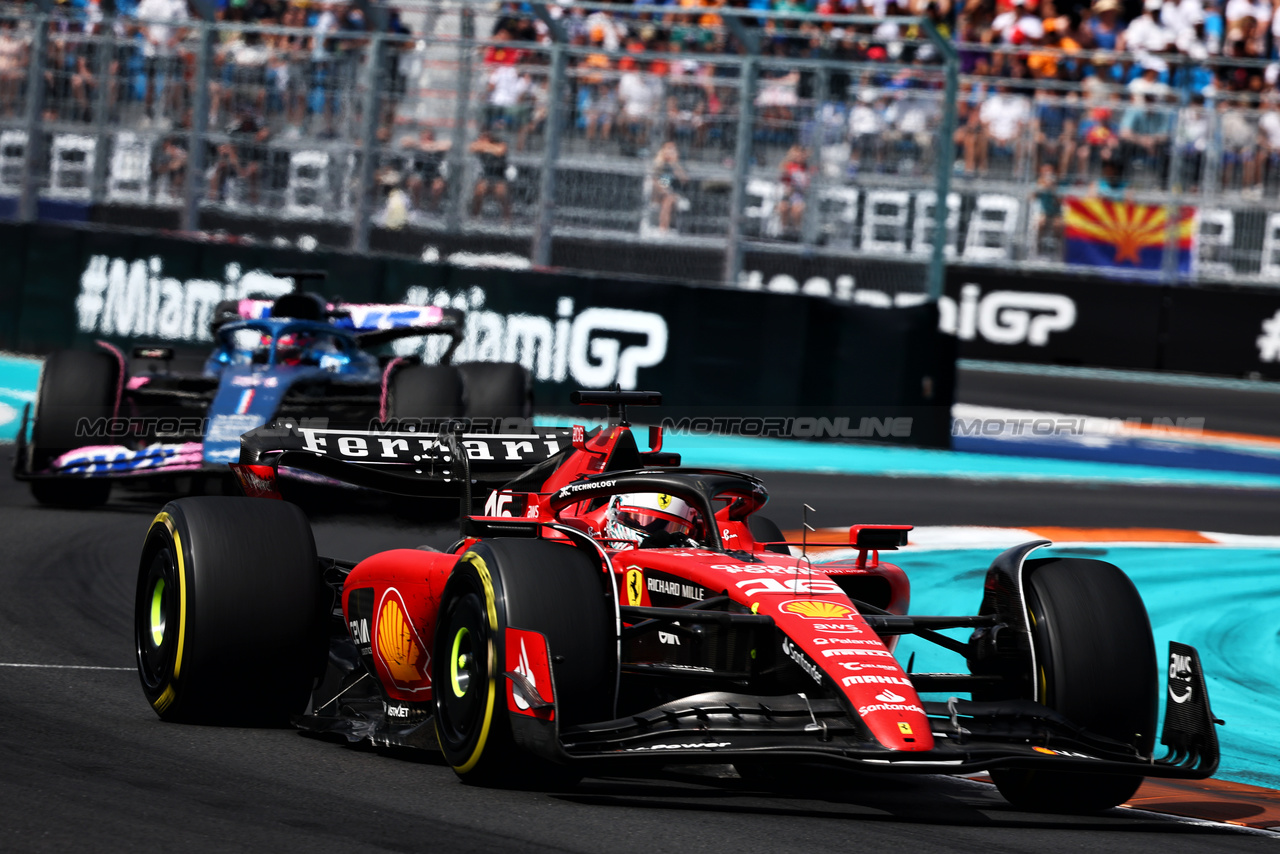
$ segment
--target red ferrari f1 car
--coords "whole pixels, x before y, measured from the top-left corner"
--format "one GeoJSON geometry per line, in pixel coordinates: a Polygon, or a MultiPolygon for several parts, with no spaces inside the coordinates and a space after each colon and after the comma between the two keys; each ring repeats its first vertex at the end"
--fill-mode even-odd
{"type": "Polygon", "coordinates": [[[908,578],[879,554],[906,544],[908,526],[852,526],[848,557],[825,561],[804,553],[759,512],[768,498],[762,482],[746,474],[682,467],[651,428],[648,450],[639,450],[623,407],[659,402],[654,392],[578,392],[576,401],[610,406],[609,426],[513,435],[382,433],[313,429],[282,421],[245,435],[235,472],[249,498],[186,498],[168,504],[151,525],[141,557],[136,604],[137,660],[145,696],[165,720],[226,723],[291,719],[302,730],[358,741],[441,751],[463,781],[495,784],[609,773],[635,775],[673,763],[733,764],[742,776],[762,780],[813,764],[888,772],[965,773],[988,770],[1002,794],[1017,807],[1086,812],[1123,803],[1146,777],[1207,778],[1219,762],[1214,722],[1195,649],[1174,643],[1169,653],[1163,757],[1155,756],[1160,666],[1143,602],[1123,571],[1099,560],[1031,556],[1048,541],[1029,542],[998,555],[989,569],[977,615],[910,616],[908,578]],[[287,466],[399,495],[460,498],[462,535],[448,551],[399,548],[353,563],[318,557],[306,516],[276,497],[276,473],[287,466]],[[941,645],[964,659],[959,673],[915,673],[896,660],[895,642],[907,633],[941,645]],[[967,642],[940,632],[971,629],[967,642]]]}

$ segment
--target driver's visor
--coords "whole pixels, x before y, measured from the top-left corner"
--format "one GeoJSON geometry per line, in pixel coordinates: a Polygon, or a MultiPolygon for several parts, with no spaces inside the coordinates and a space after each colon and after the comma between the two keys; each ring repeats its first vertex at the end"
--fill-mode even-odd
{"type": "Polygon", "coordinates": [[[674,515],[666,514],[653,511],[628,508],[621,508],[617,514],[618,521],[630,528],[644,532],[650,535],[660,533],[674,533],[691,534],[694,525],[689,521],[674,515]]]}

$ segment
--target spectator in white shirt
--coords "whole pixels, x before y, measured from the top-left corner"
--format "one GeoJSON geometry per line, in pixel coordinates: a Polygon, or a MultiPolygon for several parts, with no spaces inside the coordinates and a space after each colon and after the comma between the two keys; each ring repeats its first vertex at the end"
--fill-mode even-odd
{"type": "Polygon", "coordinates": [[[1267,171],[1273,171],[1280,163],[1280,101],[1273,92],[1265,100],[1265,111],[1259,119],[1259,152],[1257,160],[1258,164],[1255,177],[1257,186],[1256,194],[1261,195],[1267,171]]]}
{"type": "Polygon", "coordinates": [[[1184,25],[1177,35],[1175,45],[1179,53],[1183,54],[1198,62],[1202,62],[1209,56],[1210,52],[1205,26],[1205,17],[1203,12],[1197,8],[1192,8],[1180,17],[1184,25]]]}
{"type": "Polygon", "coordinates": [[[886,105],[874,89],[864,89],[859,93],[857,102],[850,111],[848,122],[850,142],[850,168],[856,170],[861,168],[864,159],[873,157],[878,164],[881,159],[883,148],[881,143],[886,127],[885,113],[886,105]]]}
{"type": "Polygon", "coordinates": [[[1163,6],[1162,0],[1145,0],[1143,14],[1132,21],[1118,39],[1117,45],[1119,50],[1140,53],[1158,53],[1166,51],[1174,41],[1176,35],[1164,27],[1157,17],[1163,6]]]}
{"type": "Polygon", "coordinates": [[[498,65],[491,73],[488,82],[487,111],[486,127],[494,127],[499,124],[512,124],[515,120],[515,114],[523,96],[529,89],[531,84],[528,74],[522,74],[514,65],[498,65]]]}
{"type": "Polygon", "coordinates": [[[1251,17],[1260,24],[1271,23],[1271,4],[1266,2],[1255,2],[1255,0],[1228,0],[1224,11],[1224,15],[1228,28],[1233,26],[1246,17],[1251,17]]]}
{"type": "Polygon", "coordinates": [[[634,59],[630,57],[623,57],[618,66],[624,71],[618,83],[618,97],[620,108],[621,129],[629,146],[635,149],[647,146],[650,127],[657,110],[659,96],[658,81],[641,72],[634,59]]]}
{"type": "Polygon", "coordinates": [[[1229,0],[1226,6],[1224,16],[1227,22],[1228,40],[1237,43],[1244,42],[1242,55],[1249,57],[1263,57],[1265,35],[1272,23],[1272,9],[1269,2],[1248,0],[1229,0]]]}
{"type": "Polygon", "coordinates": [[[997,16],[993,21],[991,27],[994,32],[998,34],[1005,43],[1014,44],[1037,43],[1044,38],[1044,26],[1041,19],[1027,10],[1026,0],[1013,0],[1011,9],[997,16]]]}
{"type": "Polygon", "coordinates": [[[995,95],[984,102],[980,110],[980,119],[985,144],[979,145],[976,169],[980,172],[986,170],[991,150],[995,149],[1012,156],[1014,163],[1013,168],[1016,173],[1024,131],[1031,114],[1027,97],[1010,93],[1007,85],[1001,83],[996,86],[995,95]]]}
{"type": "Polygon", "coordinates": [[[1130,81],[1127,87],[1130,93],[1144,96],[1149,94],[1162,98],[1169,94],[1170,90],[1169,86],[1159,80],[1159,76],[1168,69],[1168,65],[1164,61],[1154,57],[1143,58],[1141,65],[1142,71],[1140,76],[1130,81]]]}
{"type": "Polygon", "coordinates": [[[145,23],[145,40],[143,47],[146,75],[145,107],[148,116],[153,118],[153,104],[156,98],[157,75],[168,81],[167,92],[161,94],[161,102],[177,107],[180,95],[176,83],[182,76],[176,57],[176,47],[183,33],[181,25],[189,20],[186,0],[141,0],[135,11],[136,18],[145,23]]]}

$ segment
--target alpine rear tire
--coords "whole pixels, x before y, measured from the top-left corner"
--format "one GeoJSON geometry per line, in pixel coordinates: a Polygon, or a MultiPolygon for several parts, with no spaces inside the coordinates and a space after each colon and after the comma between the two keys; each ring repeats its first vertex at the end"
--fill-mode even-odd
{"type": "Polygon", "coordinates": [[[508,707],[505,673],[517,667],[507,656],[505,637],[507,627],[539,632],[546,638],[551,654],[557,718],[564,725],[612,718],[616,675],[616,641],[614,613],[602,583],[602,570],[593,559],[573,546],[545,541],[496,539],[479,542],[460,558],[446,585],[437,622],[432,663],[437,732],[444,757],[464,783],[491,786],[560,786],[575,783],[579,776],[568,769],[524,752],[515,742],[508,707]]]}
{"type": "MultiPolygon", "coordinates": [[[[45,469],[55,458],[71,450],[95,442],[78,434],[82,419],[90,423],[113,416],[120,383],[120,365],[110,354],[100,351],[65,350],[55,352],[46,359],[40,378],[31,436],[31,462],[34,469],[45,469]]],[[[108,500],[111,488],[110,480],[69,476],[58,481],[38,480],[31,482],[32,495],[39,503],[66,507],[87,507],[101,505],[108,500]]]]}
{"type": "Polygon", "coordinates": [[[532,387],[529,373],[521,364],[477,362],[460,364],[456,366],[462,378],[466,417],[474,419],[524,419],[532,417],[532,387]]]}
{"type": "Polygon", "coordinates": [[[153,521],[144,545],[135,596],[135,643],[138,669],[144,694],[162,720],[225,725],[281,725],[304,710],[314,679],[325,663],[324,611],[332,602],[324,595],[311,530],[304,514],[294,505],[275,500],[222,497],[195,497],[169,502],[153,521]]]}
{"type": "Polygon", "coordinates": [[[413,365],[394,372],[389,380],[387,417],[399,419],[436,419],[461,417],[464,413],[463,404],[463,383],[457,367],[450,365],[413,365]]]}
{"type": "MultiPolygon", "coordinates": [[[[1140,754],[1149,756],[1154,746],[1159,696],[1157,659],[1147,611],[1133,583],[1118,567],[1098,560],[1050,558],[1026,562],[1026,596],[1031,622],[1041,702],[1089,732],[1132,745],[1140,754]]],[[[1108,809],[1129,800],[1143,781],[1142,775],[1108,775],[1033,769],[993,769],[990,774],[1001,794],[1016,807],[1030,811],[1085,813],[1108,809]]]]}

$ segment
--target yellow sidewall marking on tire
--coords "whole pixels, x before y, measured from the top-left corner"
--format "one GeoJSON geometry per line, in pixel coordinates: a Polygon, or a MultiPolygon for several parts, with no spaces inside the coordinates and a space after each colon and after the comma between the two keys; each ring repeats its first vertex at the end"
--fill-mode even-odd
{"type": "Polygon", "coordinates": [[[163,713],[171,704],[176,696],[172,684],[169,684],[153,704],[153,707],[159,712],[163,713]]]}
{"type": "Polygon", "coordinates": [[[496,689],[494,674],[496,670],[494,639],[498,630],[496,602],[491,575],[484,561],[473,552],[469,552],[459,560],[474,567],[480,577],[484,590],[490,633],[488,641],[487,670],[488,691],[482,727],[477,743],[471,755],[463,764],[454,766],[455,773],[464,774],[472,770],[481,758],[488,739],[493,717],[496,689]]]}
{"type": "Polygon", "coordinates": [[[160,512],[153,521],[152,527],[159,523],[165,526],[173,542],[177,565],[177,572],[179,585],[178,640],[173,673],[173,679],[177,679],[180,675],[183,658],[185,642],[187,591],[186,586],[186,577],[182,542],[173,519],[168,512],[160,512]]]}

